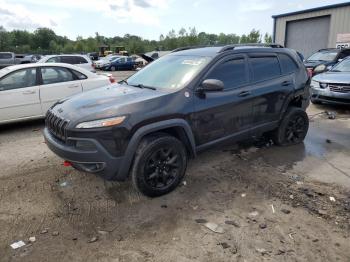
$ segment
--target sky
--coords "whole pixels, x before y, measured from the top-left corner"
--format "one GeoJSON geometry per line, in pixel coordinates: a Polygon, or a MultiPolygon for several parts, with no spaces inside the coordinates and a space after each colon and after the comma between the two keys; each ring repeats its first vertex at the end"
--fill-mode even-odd
{"type": "Polygon", "coordinates": [[[19,29],[33,31],[39,27],[48,27],[54,30],[57,34],[65,36],[73,40],[78,36],[86,37],[95,35],[95,32],[108,37],[129,34],[137,35],[147,39],[158,40],[161,33],[165,35],[173,28],[177,33],[181,28],[195,27],[198,32],[215,33],[234,33],[240,35],[250,32],[252,28],[272,34],[273,22],[272,15],[295,11],[332,4],[341,3],[345,1],[329,0],[261,0],[246,0],[242,1],[232,0],[195,0],[191,1],[181,0],[0,0],[0,23],[6,30],[19,29]]]}

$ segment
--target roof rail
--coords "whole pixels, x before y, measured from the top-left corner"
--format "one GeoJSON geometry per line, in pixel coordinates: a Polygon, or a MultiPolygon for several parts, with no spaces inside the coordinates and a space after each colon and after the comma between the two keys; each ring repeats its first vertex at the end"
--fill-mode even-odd
{"type": "Polygon", "coordinates": [[[251,47],[264,47],[279,48],[283,48],[285,47],[279,44],[273,43],[267,43],[269,44],[263,43],[247,43],[245,44],[239,44],[227,45],[223,47],[217,52],[221,53],[226,51],[235,49],[237,47],[246,47],[244,46],[251,47]]]}
{"type": "Polygon", "coordinates": [[[212,47],[214,46],[206,45],[200,45],[196,46],[189,46],[177,48],[171,51],[171,53],[182,51],[191,49],[195,49],[207,47],[212,47]]]}

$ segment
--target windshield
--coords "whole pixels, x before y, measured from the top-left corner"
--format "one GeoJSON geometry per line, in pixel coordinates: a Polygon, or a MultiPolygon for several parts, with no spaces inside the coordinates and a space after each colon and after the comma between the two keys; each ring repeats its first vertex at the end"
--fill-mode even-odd
{"type": "Polygon", "coordinates": [[[189,82],[210,62],[211,58],[207,57],[191,56],[187,56],[167,55],[153,62],[147,66],[143,69],[132,76],[127,80],[129,85],[142,85],[156,88],[173,89],[182,88],[189,82]]]}
{"type": "Polygon", "coordinates": [[[333,61],[336,57],[338,53],[337,51],[322,51],[315,53],[308,58],[307,61],[333,61]]]}
{"type": "Polygon", "coordinates": [[[350,59],[345,59],[347,60],[344,60],[336,65],[331,69],[331,71],[336,72],[350,72],[350,59]]]}

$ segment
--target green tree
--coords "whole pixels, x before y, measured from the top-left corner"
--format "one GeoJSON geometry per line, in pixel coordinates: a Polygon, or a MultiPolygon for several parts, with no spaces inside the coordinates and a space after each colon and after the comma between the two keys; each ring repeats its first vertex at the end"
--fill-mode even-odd
{"type": "Polygon", "coordinates": [[[265,33],[264,38],[264,42],[267,43],[272,43],[272,36],[267,33],[265,33]]]}

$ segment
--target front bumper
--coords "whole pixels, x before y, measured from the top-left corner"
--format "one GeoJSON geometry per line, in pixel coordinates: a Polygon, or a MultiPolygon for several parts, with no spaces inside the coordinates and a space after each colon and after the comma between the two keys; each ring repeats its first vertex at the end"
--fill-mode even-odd
{"type": "Polygon", "coordinates": [[[335,104],[346,105],[350,105],[350,93],[342,93],[330,91],[328,88],[323,89],[319,88],[312,87],[311,90],[311,99],[312,101],[321,102],[331,103],[335,104]]]}
{"type": "Polygon", "coordinates": [[[67,143],[64,143],[52,135],[46,127],[44,130],[44,137],[47,145],[50,149],[52,151],[61,158],[70,162],[78,169],[86,172],[93,173],[97,174],[108,180],[123,180],[126,178],[118,176],[118,172],[123,162],[124,157],[113,157],[99,142],[94,139],[86,138],[79,138],[67,137],[67,143]],[[80,149],[75,146],[77,141],[83,142],[87,142],[94,145],[93,148],[85,150],[80,149]]]}

